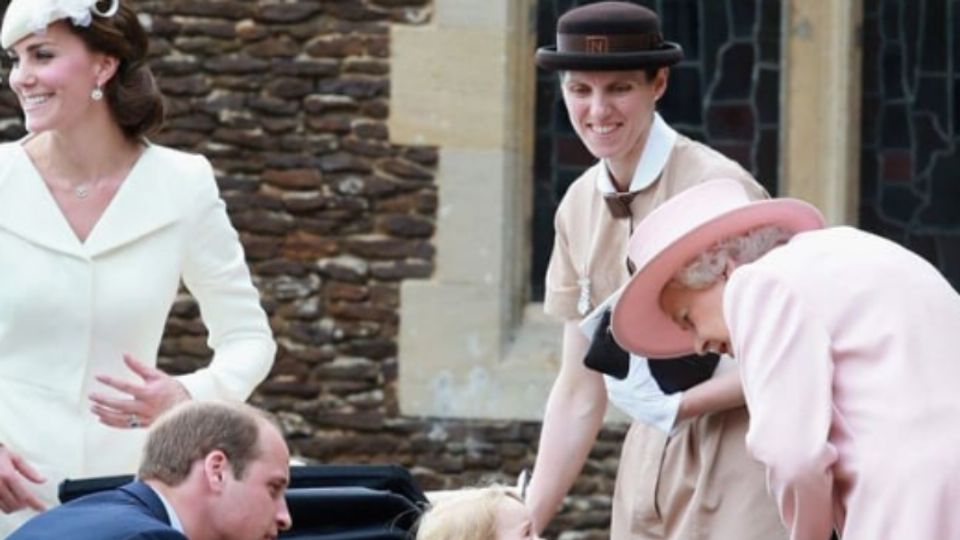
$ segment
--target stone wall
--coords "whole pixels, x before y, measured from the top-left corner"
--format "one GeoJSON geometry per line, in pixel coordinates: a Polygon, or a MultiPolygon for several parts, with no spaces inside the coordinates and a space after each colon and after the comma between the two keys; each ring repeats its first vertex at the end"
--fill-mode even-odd
{"type": "MultiPolygon", "coordinates": [[[[152,66],[169,103],[169,120],[155,142],[205,154],[214,164],[231,219],[238,229],[279,345],[276,364],[268,380],[256,391],[253,402],[280,415],[294,453],[324,463],[399,463],[410,468],[425,490],[448,489],[492,481],[512,482],[521,469],[532,466],[539,430],[537,423],[439,420],[401,416],[396,395],[399,285],[402,279],[429,277],[433,271],[437,198],[434,180],[438,157],[436,148],[391,144],[387,127],[390,65],[389,26],[427,24],[432,14],[432,0],[336,0],[272,2],[196,0],[142,0],[136,3],[152,36],[152,66]]],[[[564,511],[548,533],[569,538],[605,537],[622,428],[605,430],[564,511]]],[[[187,372],[205,363],[210,355],[196,305],[186,292],[175,304],[161,351],[161,364],[171,372],[187,372]]],[[[10,89],[0,89],[0,140],[12,140],[24,134],[10,89]]]]}

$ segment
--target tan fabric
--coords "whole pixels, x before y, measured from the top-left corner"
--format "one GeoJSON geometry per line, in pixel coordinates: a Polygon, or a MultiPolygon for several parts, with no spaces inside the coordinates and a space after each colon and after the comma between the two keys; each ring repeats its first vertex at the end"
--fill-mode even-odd
{"type": "Polygon", "coordinates": [[[767,196],[763,190],[741,166],[706,146],[679,135],[659,180],[640,192],[630,204],[632,220],[613,218],[596,186],[596,173],[603,165],[599,163],[589,169],[572,184],[560,204],[555,217],[555,243],[547,273],[544,308],[547,313],[567,320],[582,318],[577,308],[581,288],[577,280],[586,277],[590,279],[590,308],[594,307],[618,289],[629,277],[626,265],[626,246],[633,226],[657,206],[677,193],[706,180],[724,177],[740,180],[757,199],[767,196]]]}
{"type": "MultiPolygon", "coordinates": [[[[672,437],[642,423],[633,423],[624,442],[614,497],[611,533],[613,539],[720,540],[778,540],[787,537],[772,499],[767,495],[762,467],[747,455],[744,439],[747,427],[746,409],[741,409],[708,415],[682,425],[672,437]]],[[[556,239],[546,279],[545,312],[569,321],[583,316],[578,308],[583,280],[588,279],[591,310],[628,280],[626,246],[633,226],[661,203],[680,192],[705,180],[723,177],[741,180],[756,199],[767,195],[743,168],[714,150],[680,135],[658,181],[637,194],[630,204],[632,219],[614,219],[595,184],[599,163],[574,181],[561,203],[555,219],[556,239]]]]}
{"type": "Polygon", "coordinates": [[[612,540],[654,539],[675,540],[768,540],[787,539],[787,533],[780,521],[773,501],[766,492],[763,466],[748,456],[745,445],[748,418],[746,408],[741,408],[703,416],[687,423],[668,439],[662,431],[638,422],[632,424],[624,442],[614,496],[611,535],[612,540]]]}

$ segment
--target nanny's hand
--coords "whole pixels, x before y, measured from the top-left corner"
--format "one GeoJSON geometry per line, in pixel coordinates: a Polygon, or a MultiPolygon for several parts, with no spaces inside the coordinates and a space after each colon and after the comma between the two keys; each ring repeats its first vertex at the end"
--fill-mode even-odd
{"type": "Polygon", "coordinates": [[[162,413],[178,403],[189,400],[191,396],[179,382],[162,371],[145,365],[129,355],[124,355],[124,363],[143,380],[143,384],[134,384],[106,375],[97,375],[96,380],[131,397],[129,398],[111,398],[96,392],[90,394],[89,398],[93,403],[91,411],[98,416],[102,423],[117,428],[134,428],[147,427],[162,413]]]}
{"type": "Polygon", "coordinates": [[[0,511],[11,513],[28,507],[38,511],[45,511],[45,505],[32,493],[26,489],[23,482],[24,478],[34,483],[42,483],[47,480],[30,466],[27,462],[4,446],[0,445],[0,511]]]}

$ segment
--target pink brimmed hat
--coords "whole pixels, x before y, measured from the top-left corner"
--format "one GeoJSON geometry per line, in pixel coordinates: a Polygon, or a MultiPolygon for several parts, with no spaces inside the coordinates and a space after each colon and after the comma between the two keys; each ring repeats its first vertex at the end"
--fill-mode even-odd
{"type": "Polygon", "coordinates": [[[686,190],[663,203],[643,220],[632,235],[628,247],[628,256],[637,270],[625,287],[613,310],[611,327],[615,340],[629,352],[651,358],[671,358],[694,353],[692,334],[685,331],[660,309],[659,298],[664,287],[680,269],[692,259],[721,240],[767,225],[777,225],[789,231],[798,232],[823,228],[824,220],[818,209],[802,200],[785,198],[751,201],[740,182],[728,179],[718,179],[708,181],[686,190]]]}

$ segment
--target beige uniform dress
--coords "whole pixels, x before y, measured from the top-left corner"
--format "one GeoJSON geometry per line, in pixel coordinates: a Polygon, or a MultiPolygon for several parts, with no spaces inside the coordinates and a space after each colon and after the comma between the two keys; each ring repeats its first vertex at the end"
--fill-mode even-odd
{"type": "MultiPolygon", "coordinates": [[[[729,540],[775,540],[787,537],[772,499],[767,495],[763,466],[749,457],[744,443],[748,420],[745,407],[707,415],[679,424],[670,438],[660,430],[640,422],[632,423],[623,445],[614,495],[611,534],[612,539],[729,540]]],[[[742,167],[708,147],[678,134],[657,115],[630,187],[631,197],[616,197],[602,161],[589,169],[570,186],[555,215],[556,239],[546,277],[545,312],[566,320],[577,320],[627,282],[626,246],[633,227],[662,202],[687,188],[708,179],[723,177],[741,180],[758,199],[767,195],[742,167]]]]}

